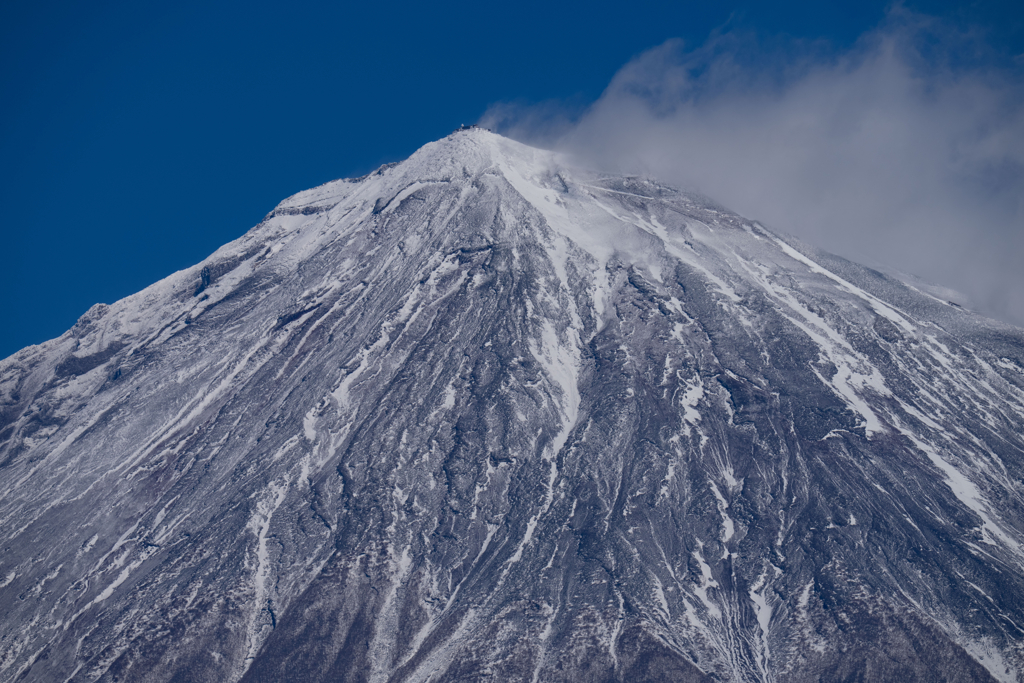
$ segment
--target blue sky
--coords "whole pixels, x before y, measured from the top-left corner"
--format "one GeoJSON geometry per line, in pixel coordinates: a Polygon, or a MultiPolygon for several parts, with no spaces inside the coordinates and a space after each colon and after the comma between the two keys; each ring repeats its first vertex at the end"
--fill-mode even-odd
{"type": "MultiPolygon", "coordinates": [[[[202,258],[254,225],[285,196],[334,178],[363,174],[385,162],[404,158],[421,145],[509,106],[517,111],[506,132],[570,145],[629,119],[615,119],[613,78],[622,83],[626,65],[672,62],[693,72],[721,62],[699,58],[701,47],[740,54],[730,36],[758,43],[754,61],[828,65],[864,50],[865,38],[891,22],[891,6],[881,2],[668,3],[664,2],[514,3],[337,3],[181,2],[150,6],[124,2],[69,3],[10,0],[0,8],[0,138],[3,266],[0,276],[0,357],[61,334],[94,302],[112,302],[202,258]]],[[[997,78],[993,88],[1013,120],[1024,45],[1024,13],[1011,2],[974,3],[920,2],[900,6],[917,17],[932,17],[968,31],[967,49],[946,51],[973,68],[971,79],[997,78]]],[[[793,214],[752,201],[750,207],[786,221],[793,214]]],[[[1009,124],[1007,135],[1015,145],[1021,128],[1009,124]]],[[[1021,229],[1011,217],[1002,235],[1021,229]]],[[[1009,159],[1011,186],[1017,157],[1009,159]]]]}

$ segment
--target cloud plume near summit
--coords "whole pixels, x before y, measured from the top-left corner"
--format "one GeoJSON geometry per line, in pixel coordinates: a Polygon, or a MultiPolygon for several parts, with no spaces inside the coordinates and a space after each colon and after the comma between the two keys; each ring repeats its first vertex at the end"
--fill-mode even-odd
{"type": "Polygon", "coordinates": [[[535,104],[499,103],[490,108],[479,123],[524,142],[559,149],[599,168],[649,175],[704,194],[745,215],[854,260],[887,266],[963,292],[975,308],[1018,325],[1024,325],[1024,85],[1020,59],[1002,59],[988,48],[980,31],[897,8],[889,13],[884,23],[847,49],[735,31],[719,32],[694,49],[672,40],[638,56],[620,70],[598,100],[582,110],[555,102],[535,104]]]}

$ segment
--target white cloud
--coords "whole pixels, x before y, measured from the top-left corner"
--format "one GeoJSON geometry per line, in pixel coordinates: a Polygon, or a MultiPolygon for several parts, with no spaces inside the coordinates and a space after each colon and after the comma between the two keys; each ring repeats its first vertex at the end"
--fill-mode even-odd
{"type": "Polygon", "coordinates": [[[646,52],[622,68],[597,102],[581,111],[548,103],[538,106],[501,104],[491,109],[481,123],[522,140],[565,150],[609,170],[644,173],[706,194],[732,209],[855,260],[873,260],[965,292],[980,308],[1024,326],[1024,86],[1014,66],[998,65],[977,33],[896,8],[881,27],[863,36],[853,48],[838,54],[827,45],[777,40],[769,47],[752,34],[725,33],[690,51],[674,40],[646,52]]]}

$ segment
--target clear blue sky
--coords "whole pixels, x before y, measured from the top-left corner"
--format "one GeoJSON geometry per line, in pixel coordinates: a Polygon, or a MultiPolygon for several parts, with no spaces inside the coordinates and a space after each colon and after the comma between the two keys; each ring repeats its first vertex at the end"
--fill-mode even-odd
{"type": "MultiPolygon", "coordinates": [[[[199,260],[257,223],[283,197],[334,178],[363,174],[479,118],[494,102],[559,100],[586,104],[598,98],[617,70],[639,53],[674,37],[699,45],[716,29],[752,29],[761,35],[821,39],[841,50],[884,19],[885,2],[750,2],[728,5],[708,2],[328,3],[195,2],[153,3],[6,1],[0,9],[0,175],[3,266],[0,273],[0,357],[61,334],[93,303],[114,301],[199,260]]],[[[1024,22],[1017,3],[908,2],[912,9],[981,26],[999,55],[1024,53],[1024,22]]]]}

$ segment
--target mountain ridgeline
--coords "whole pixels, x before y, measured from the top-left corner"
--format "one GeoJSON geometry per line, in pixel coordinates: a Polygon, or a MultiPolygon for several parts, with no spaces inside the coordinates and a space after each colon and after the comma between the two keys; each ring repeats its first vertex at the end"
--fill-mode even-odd
{"type": "Polygon", "coordinates": [[[0,361],[0,681],[631,681],[1021,681],[1024,662],[1024,331],[972,314],[891,277],[808,247],[702,199],[645,179],[596,174],[478,128],[458,132],[364,178],[332,182],[284,200],[261,224],[203,261],[115,304],[93,306],[66,335],[0,361]]]}

